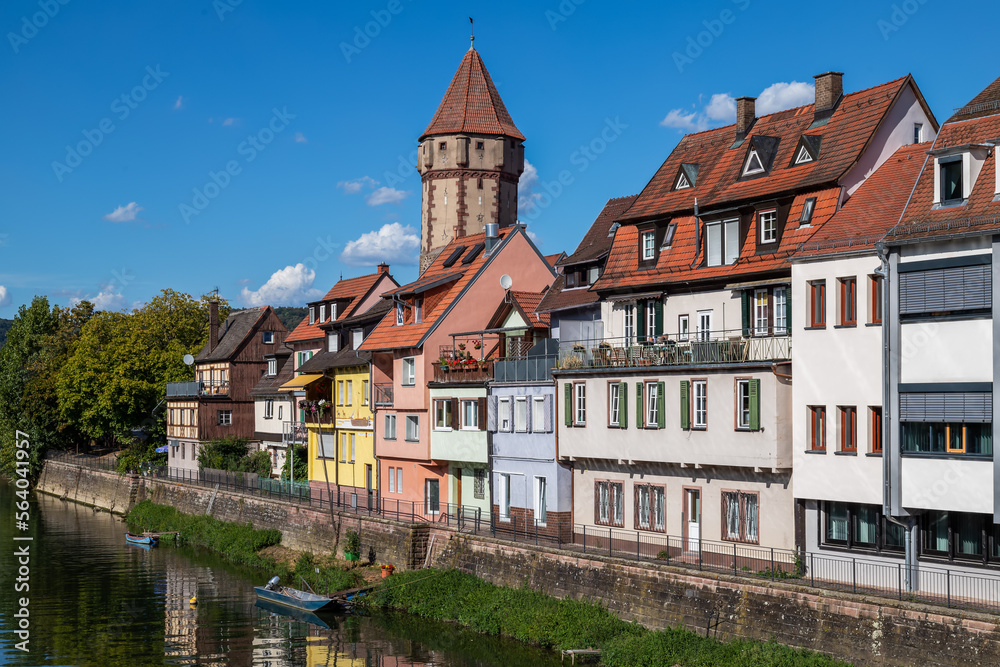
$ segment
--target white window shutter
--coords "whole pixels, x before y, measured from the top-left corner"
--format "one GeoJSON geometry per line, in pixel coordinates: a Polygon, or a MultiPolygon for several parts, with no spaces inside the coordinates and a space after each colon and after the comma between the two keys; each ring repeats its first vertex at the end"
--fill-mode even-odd
{"type": "Polygon", "coordinates": [[[544,412],[544,426],[543,428],[544,432],[553,432],[553,397],[550,395],[545,395],[543,400],[544,404],[543,414],[544,412]]]}
{"type": "Polygon", "coordinates": [[[497,432],[498,396],[489,396],[487,403],[487,429],[491,432],[497,432]]]}

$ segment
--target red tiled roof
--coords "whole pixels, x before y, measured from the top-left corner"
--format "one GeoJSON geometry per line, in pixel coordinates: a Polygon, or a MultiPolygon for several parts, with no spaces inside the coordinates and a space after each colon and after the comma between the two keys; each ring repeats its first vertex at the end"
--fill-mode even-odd
{"type": "MultiPolygon", "coordinates": [[[[344,301],[350,299],[347,303],[339,303],[337,311],[337,320],[341,320],[354,315],[353,310],[361,303],[372,288],[384,274],[379,272],[351,278],[339,280],[319,302],[328,303],[334,301],[344,301]]],[[[309,323],[308,313],[285,340],[289,343],[298,341],[321,340],[325,335],[320,325],[331,320],[328,315],[324,321],[317,320],[314,324],[309,323]]]]}
{"type": "MultiPolygon", "coordinates": [[[[396,326],[395,314],[391,312],[378,324],[359,349],[364,350],[385,350],[415,347],[432,328],[487,261],[499,248],[489,255],[481,251],[470,264],[462,264],[460,260],[450,267],[445,267],[444,263],[458,245],[464,245],[471,249],[476,243],[485,242],[485,233],[457,238],[450,242],[419,277],[417,281],[401,287],[393,292],[405,294],[439,279],[458,274],[458,278],[424,291],[423,318],[420,323],[412,323],[413,311],[406,308],[403,326],[396,326]]],[[[501,227],[499,233],[501,245],[517,227],[501,227]]]]}
{"type": "MultiPolygon", "coordinates": [[[[963,205],[934,209],[934,158],[929,156],[901,220],[885,237],[888,242],[899,240],[948,236],[1000,229],[1000,202],[995,202],[996,149],[986,157],[969,197],[963,205]]],[[[941,128],[933,145],[933,150],[995,140],[1000,134],[1000,112],[990,116],[982,116],[967,120],[947,121],[941,128]]],[[[998,84],[994,82],[987,90],[994,88],[998,84]]]]}
{"type": "Polygon", "coordinates": [[[503,102],[478,52],[471,48],[466,53],[445,94],[431,122],[419,140],[431,135],[463,133],[503,135],[524,141],[524,137],[516,127],[503,102]]]}
{"type": "Polygon", "coordinates": [[[547,313],[540,314],[536,313],[539,304],[546,292],[531,292],[515,291],[511,290],[509,294],[513,302],[517,304],[524,313],[529,317],[530,323],[533,327],[549,328],[550,324],[550,319],[547,313]]]}
{"type": "Polygon", "coordinates": [[[930,142],[902,146],[869,177],[863,183],[843,207],[797,252],[796,256],[810,256],[832,254],[872,247],[890,229],[897,223],[911,193],[924,162],[930,142]]]}
{"type": "Polygon", "coordinates": [[[1000,112],[1000,78],[997,78],[967,104],[958,110],[948,119],[948,123],[964,120],[994,115],[1000,112]]]}
{"type": "Polygon", "coordinates": [[[545,260],[551,267],[555,267],[559,262],[559,261],[565,257],[565,252],[560,252],[544,256],[545,260]]]}
{"type": "Polygon", "coordinates": [[[629,209],[618,219],[623,222],[634,222],[693,210],[696,197],[701,211],[785,192],[800,191],[834,183],[854,165],[895,100],[908,84],[913,86],[911,76],[907,76],[872,88],[846,95],[826,124],[809,130],[814,118],[814,105],[807,105],[759,117],[740,146],[731,148],[736,138],[735,125],[687,135],[678,144],[629,209]],[[778,140],[772,168],[766,176],[738,181],[751,142],[754,137],[770,137],[778,140]],[[819,159],[806,164],[792,165],[793,157],[803,133],[821,138],[819,159]],[[682,164],[698,165],[697,179],[693,187],[675,191],[674,186],[682,164]]]}

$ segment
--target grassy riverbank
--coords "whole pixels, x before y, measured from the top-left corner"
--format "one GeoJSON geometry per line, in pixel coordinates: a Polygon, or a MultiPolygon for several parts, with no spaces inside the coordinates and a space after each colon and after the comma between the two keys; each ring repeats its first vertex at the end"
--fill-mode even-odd
{"type": "Polygon", "coordinates": [[[396,575],[389,580],[390,584],[371,593],[363,600],[366,607],[402,610],[421,617],[454,621],[486,634],[507,636],[526,642],[553,649],[597,647],[604,650],[601,661],[605,665],[654,667],[728,665],[742,667],[784,666],[791,667],[839,667],[847,664],[815,653],[786,647],[777,643],[740,640],[724,643],[703,637],[682,629],[668,629],[655,632],[619,619],[599,605],[581,601],[559,600],[531,590],[501,588],[457,571],[420,570],[396,575]]]}
{"type": "Polygon", "coordinates": [[[297,554],[293,564],[285,560],[279,561],[267,553],[268,548],[279,545],[282,532],[271,529],[254,529],[250,523],[238,524],[221,521],[208,516],[197,516],[184,514],[169,506],[157,505],[147,500],[136,505],[126,518],[130,527],[137,532],[162,532],[179,531],[182,542],[209,549],[222,555],[232,562],[281,576],[288,585],[295,586],[301,576],[318,592],[333,592],[362,585],[363,579],[357,569],[345,569],[344,565],[333,557],[318,558],[310,553],[297,554]]]}

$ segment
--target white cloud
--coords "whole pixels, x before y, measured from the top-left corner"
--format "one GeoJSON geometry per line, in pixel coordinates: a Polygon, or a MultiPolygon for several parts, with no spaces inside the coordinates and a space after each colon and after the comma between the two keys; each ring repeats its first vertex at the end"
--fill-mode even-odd
{"type": "Polygon", "coordinates": [[[123,295],[115,291],[110,286],[103,288],[96,296],[86,299],[95,305],[95,310],[118,311],[127,309],[129,304],[123,295]]]}
{"type": "MultiPolygon", "coordinates": [[[[708,103],[700,110],[696,108],[689,112],[679,109],[672,109],[661,122],[661,126],[675,128],[683,133],[698,132],[721,125],[735,122],[736,110],[735,99],[728,93],[714,93],[708,103]]],[[[794,81],[774,83],[763,90],[757,97],[755,104],[756,115],[761,116],[812,103],[814,99],[814,86],[808,83],[794,81]]]]}
{"type": "Polygon", "coordinates": [[[173,108],[175,110],[179,110],[183,108],[183,96],[179,96],[175,102],[173,108]]]}
{"type": "Polygon", "coordinates": [[[343,189],[346,194],[356,194],[362,191],[366,187],[370,189],[378,185],[378,181],[373,179],[368,176],[364,176],[355,180],[345,181],[341,181],[337,183],[337,187],[343,189]]]}
{"type": "Polygon", "coordinates": [[[779,82],[764,89],[757,98],[755,107],[757,115],[764,115],[812,103],[815,97],[814,84],[793,81],[789,83],[779,82]]]}
{"type": "Polygon", "coordinates": [[[130,202],[127,206],[120,206],[110,213],[104,216],[103,219],[116,223],[130,222],[136,220],[138,213],[144,209],[135,202],[130,202]]]}
{"type": "Polygon", "coordinates": [[[223,121],[222,125],[225,126],[231,126],[235,125],[238,121],[240,119],[234,118],[227,118],[223,121]]]}
{"type": "Polygon", "coordinates": [[[368,195],[365,200],[369,206],[377,206],[385,204],[395,204],[400,202],[408,196],[409,192],[395,189],[390,187],[383,186],[378,188],[368,195]]]}
{"type": "Polygon", "coordinates": [[[308,141],[306,137],[300,132],[296,132],[294,139],[296,143],[308,143],[308,141]]]}
{"type": "Polygon", "coordinates": [[[247,287],[243,287],[239,298],[245,306],[282,305],[290,305],[297,306],[319,298],[324,292],[312,287],[315,279],[315,271],[307,268],[304,264],[299,263],[294,266],[290,265],[273,273],[269,279],[257,290],[251,290],[247,287]]]}
{"type": "Polygon", "coordinates": [[[535,191],[540,182],[536,166],[526,159],[524,169],[519,179],[518,188],[518,206],[519,212],[528,213],[534,210],[542,194],[535,191]]]}
{"type": "Polygon", "coordinates": [[[359,266],[373,265],[383,261],[390,264],[415,264],[420,246],[420,238],[418,232],[410,226],[403,226],[398,221],[381,226],[380,230],[364,233],[356,240],[349,241],[340,255],[340,260],[347,264],[359,266]]]}
{"type": "Polygon", "coordinates": [[[5,286],[0,285],[0,307],[6,306],[10,304],[11,300],[10,294],[5,286]]]}

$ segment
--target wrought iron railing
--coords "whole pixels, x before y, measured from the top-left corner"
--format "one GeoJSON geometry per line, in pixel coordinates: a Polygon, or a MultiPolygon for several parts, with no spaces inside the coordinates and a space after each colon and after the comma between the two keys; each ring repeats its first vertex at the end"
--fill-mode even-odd
{"type": "Polygon", "coordinates": [[[390,383],[374,383],[373,385],[374,395],[374,405],[380,407],[391,407],[393,404],[393,385],[390,383]]]}
{"type": "Polygon", "coordinates": [[[203,396],[225,396],[229,394],[229,380],[214,380],[212,381],[204,381],[199,383],[200,385],[199,393],[203,396]]]}
{"type": "Polygon", "coordinates": [[[308,431],[305,422],[297,421],[287,421],[283,423],[282,442],[287,445],[291,444],[300,445],[307,444],[308,440],[308,431]]]}
{"type": "Polygon", "coordinates": [[[659,336],[654,340],[641,341],[636,338],[606,338],[598,340],[576,341],[561,340],[559,346],[558,369],[672,366],[704,364],[720,364],[787,360],[791,358],[791,339],[790,335],[744,336],[740,330],[691,333],[684,337],[659,336]]]}

